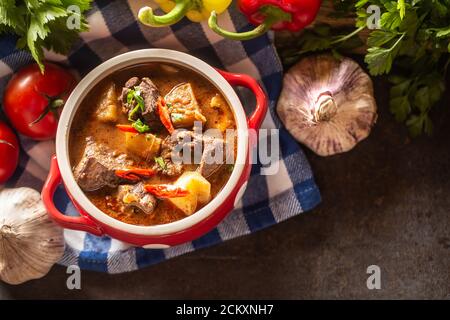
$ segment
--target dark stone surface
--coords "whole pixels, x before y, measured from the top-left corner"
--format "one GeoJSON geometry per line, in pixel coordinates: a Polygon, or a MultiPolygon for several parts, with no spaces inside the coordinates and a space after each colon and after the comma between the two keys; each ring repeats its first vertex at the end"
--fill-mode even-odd
{"type": "Polygon", "coordinates": [[[0,285],[0,298],[123,298],[132,299],[151,298],[285,298],[291,299],[320,298],[450,298],[450,169],[449,115],[443,110],[448,109],[449,97],[444,102],[445,107],[438,111],[435,137],[409,140],[404,127],[396,123],[387,110],[387,86],[381,81],[377,81],[376,89],[380,111],[378,124],[369,138],[349,153],[328,158],[320,158],[307,152],[323,195],[323,203],[316,209],[261,232],[224,243],[215,247],[195,252],[137,272],[113,276],[89,272],[82,272],[82,290],[69,291],[65,285],[67,276],[63,267],[55,266],[45,278],[17,286],[0,285]],[[366,286],[366,268],[373,264],[379,265],[382,272],[382,290],[369,291],[366,286]]]}

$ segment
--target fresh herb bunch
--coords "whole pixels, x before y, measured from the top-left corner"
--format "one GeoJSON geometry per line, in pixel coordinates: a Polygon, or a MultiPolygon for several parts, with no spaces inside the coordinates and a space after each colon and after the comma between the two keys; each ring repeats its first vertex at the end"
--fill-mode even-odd
{"type": "Polygon", "coordinates": [[[368,48],[364,59],[372,76],[387,74],[392,85],[390,92],[390,110],[398,121],[406,123],[412,136],[417,136],[423,133],[431,134],[433,126],[429,116],[430,111],[441,99],[445,90],[445,81],[447,69],[450,63],[450,0],[400,0],[396,1],[382,0],[333,0],[335,12],[333,17],[344,17],[355,16],[356,25],[352,30],[333,28],[329,25],[320,24],[304,32],[299,41],[299,50],[285,52],[283,58],[286,65],[291,64],[304,54],[317,51],[330,50],[337,55],[342,52],[350,51],[365,44],[368,48]],[[372,13],[366,13],[369,5],[377,5],[381,10],[381,17],[378,27],[371,31],[366,43],[361,40],[359,35],[368,28],[367,22],[372,13]]]}
{"type": "Polygon", "coordinates": [[[44,47],[57,53],[66,54],[70,49],[73,43],[78,37],[78,33],[88,30],[88,25],[82,13],[89,9],[92,0],[0,0],[0,34],[8,33],[17,35],[19,38],[17,42],[17,47],[21,49],[27,48],[30,52],[35,60],[39,65],[42,72],[45,70],[42,61],[44,55],[43,51],[44,47]],[[79,22],[79,28],[70,29],[67,23],[69,19],[79,22]],[[72,8],[77,8],[74,10],[68,10],[72,8]]]}

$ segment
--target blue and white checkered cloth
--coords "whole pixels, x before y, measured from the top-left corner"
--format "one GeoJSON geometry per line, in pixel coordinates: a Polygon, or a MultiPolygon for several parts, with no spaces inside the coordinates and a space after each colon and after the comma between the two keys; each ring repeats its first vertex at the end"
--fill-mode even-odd
{"type": "MultiPolygon", "coordinates": [[[[300,147],[282,126],[276,115],[275,108],[282,84],[282,66],[268,35],[254,40],[243,42],[225,40],[210,31],[206,24],[191,23],[186,19],[169,28],[149,28],[137,23],[135,16],[141,6],[148,5],[149,1],[97,0],[88,15],[90,31],[82,34],[80,40],[68,57],[46,52],[47,59],[68,66],[82,77],[92,69],[104,61],[121,53],[132,50],[153,47],[167,48],[187,52],[204,60],[213,66],[233,72],[248,74],[261,81],[270,97],[270,111],[263,124],[263,128],[279,128],[281,144],[279,170],[276,175],[260,175],[261,165],[254,165],[248,187],[240,205],[216,228],[197,240],[165,250],[136,248],[109,237],[98,237],[79,231],[65,230],[66,250],[60,263],[64,265],[77,264],[83,269],[112,273],[128,272],[160,262],[170,258],[260,230],[311,209],[320,202],[320,193],[314,181],[312,171],[300,147]]],[[[23,151],[20,158],[20,165],[12,179],[8,182],[7,187],[27,186],[40,191],[49,169],[50,157],[54,152],[54,141],[36,142],[20,136],[23,151]]],[[[30,54],[15,49],[15,38],[3,35],[0,39],[0,96],[13,72],[32,61],[30,54]]],[[[250,28],[246,20],[233,5],[219,20],[227,29],[242,31],[250,28]]],[[[76,211],[62,186],[55,195],[56,205],[68,215],[78,215],[76,211]]],[[[251,109],[254,103],[250,94],[239,90],[243,105],[251,109]]]]}

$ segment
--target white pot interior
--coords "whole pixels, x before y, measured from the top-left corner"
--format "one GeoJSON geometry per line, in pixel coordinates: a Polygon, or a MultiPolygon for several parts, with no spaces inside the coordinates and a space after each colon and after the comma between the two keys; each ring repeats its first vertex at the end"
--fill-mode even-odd
{"type": "Polygon", "coordinates": [[[131,234],[153,236],[175,233],[191,227],[211,215],[218,206],[227,199],[243,172],[245,166],[248,149],[248,130],[246,116],[240,100],[231,86],[216,70],[201,60],[187,54],[176,51],[163,49],[146,49],[130,52],[117,56],[101,64],[82,79],[70,96],[64,108],[59,121],[56,140],[56,154],[63,181],[68,191],[79,205],[90,215],[95,219],[114,228],[131,234]],[[181,66],[195,71],[210,81],[223,95],[232,109],[236,122],[238,131],[237,154],[235,167],[228,182],[215,198],[207,205],[192,215],[181,220],[167,224],[152,226],[138,226],[124,223],[111,217],[93,205],[75,181],[69,159],[69,135],[71,124],[80,104],[91,89],[103,79],[112,73],[126,67],[149,62],[162,62],[181,66]]]}

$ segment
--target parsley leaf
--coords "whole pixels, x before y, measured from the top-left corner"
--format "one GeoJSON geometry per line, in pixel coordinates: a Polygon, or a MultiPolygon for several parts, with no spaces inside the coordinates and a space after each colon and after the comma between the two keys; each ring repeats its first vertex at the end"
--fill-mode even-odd
{"type": "Polygon", "coordinates": [[[408,115],[411,111],[411,106],[409,100],[407,96],[399,96],[401,97],[397,97],[390,100],[390,110],[394,115],[397,121],[402,122],[406,120],[408,116],[408,115]]]}
{"type": "Polygon", "coordinates": [[[447,27],[441,28],[437,30],[436,36],[437,38],[441,38],[450,37],[450,25],[447,27]]]}
{"type": "Polygon", "coordinates": [[[368,65],[369,70],[372,75],[381,75],[385,73],[390,73],[395,55],[392,49],[387,49],[380,47],[373,47],[368,49],[368,52],[365,58],[365,61],[368,65]]]}
{"type": "Polygon", "coordinates": [[[429,135],[431,135],[433,131],[433,125],[431,120],[428,115],[424,113],[425,114],[411,116],[410,118],[406,123],[408,126],[411,136],[415,137],[419,136],[422,132],[424,132],[429,135]]]}
{"type": "Polygon", "coordinates": [[[92,0],[2,0],[0,3],[0,34],[5,33],[18,35],[17,44],[18,48],[29,50],[34,59],[38,64],[43,73],[44,69],[42,62],[44,54],[44,49],[51,50],[61,54],[67,54],[79,33],[87,30],[88,26],[85,17],[81,14],[89,9],[91,4],[92,0]],[[70,29],[67,22],[70,18],[75,18],[79,23],[79,28],[70,29]],[[70,10],[71,5],[79,8],[81,15],[70,10]]]}
{"type": "Polygon", "coordinates": [[[399,33],[388,31],[374,30],[369,36],[368,41],[367,43],[369,47],[380,47],[388,43],[395,38],[398,34],[399,33]]]}

